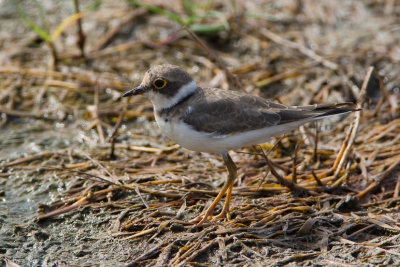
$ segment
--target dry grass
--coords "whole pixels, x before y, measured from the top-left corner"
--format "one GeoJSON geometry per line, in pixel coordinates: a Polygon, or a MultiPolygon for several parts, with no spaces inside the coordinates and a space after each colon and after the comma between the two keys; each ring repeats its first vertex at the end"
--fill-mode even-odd
{"type": "MultiPolygon", "coordinates": [[[[140,9],[126,8],[124,3],[107,4],[83,17],[83,25],[96,25],[96,30],[86,32],[86,63],[80,64],[78,48],[66,45],[67,37],[79,39],[71,26],[58,42],[60,57],[57,70],[47,70],[46,59],[50,55],[44,46],[32,47],[36,39],[19,37],[11,44],[12,39],[3,41],[0,74],[0,107],[2,131],[7,131],[32,119],[45,121],[50,125],[62,124],[65,129],[79,127],[84,144],[61,148],[48,147],[42,151],[12,159],[4,156],[0,164],[1,180],[20,170],[39,170],[44,175],[50,173],[71,184],[60,195],[59,200],[42,207],[38,215],[38,220],[45,220],[86,207],[119,216],[109,224],[109,236],[120,242],[132,241],[139,247],[126,262],[130,266],[140,265],[199,266],[219,264],[266,264],[283,265],[293,262],[312,261],[330,265],[368,262],[399,263],[400,119],[399,98],[400,70],[398,64],[400,35],[398,29],[400,6],[397,1],[366,1],[362,2],[326,1],[316,4],[312,1],[267,1],[256,5],[248,1],[236,1],[236,6],[215,0],[212,8],[224,13],[231,30],[216,35],[195,37],[162,16],[140,9]],[[261,152],[248,148],[231,153],[239,168],[239,177],[233,190],[231,221],[204,224],[200,229],[187,222],[202,211],[217,193],[226,176],[226,171],[219,156],[187,151],[159,136],[154,126],[150,103],[139,97],[127,102],[121,98],[121,92],[138,82],[149,65],[166,62],[182,65],[203,85],[243,90],[249,93],[270,97],[287,104],[307,104],[346,101],[357,101],[364,111],[317,126],[310,125],[282,138],[269,153],[271,164],[279,175],[307,191],[307,195],[299,196],[277,183],[261,152]],[[340,253],[352,255],[353,259],[339,257],[340,253]],[[118,22],[112,26],[107,22],[112,19],[118,22]],[[108,13],[107,5],[114,10],[108,13]]],[[[262,145],[264,151],[271,149],[272,145],[262,145]]]]}

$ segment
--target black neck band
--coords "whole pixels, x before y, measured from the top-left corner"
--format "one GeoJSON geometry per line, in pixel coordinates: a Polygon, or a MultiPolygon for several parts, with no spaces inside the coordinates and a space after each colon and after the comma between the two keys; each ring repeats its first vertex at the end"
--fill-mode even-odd
{"type": "Polygon", "coordinates": [[[157,112],[160,114],[167,113],[173,109],[177,107],[185,102],[193,95],[194,95],[197,90],[194,90],[194,91],[190,93],[178,101],[178,102],[171,106],[167,108],[164,108],[157,112]]]}

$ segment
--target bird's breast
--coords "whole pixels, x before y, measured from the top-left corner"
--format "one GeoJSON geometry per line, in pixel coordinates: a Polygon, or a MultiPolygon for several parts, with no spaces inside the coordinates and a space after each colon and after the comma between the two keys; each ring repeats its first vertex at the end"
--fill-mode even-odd
{"type": "Polygon", "coordinates": [[[157,112],[155,112],[155,119],[162,133],[168,137],[172,139],[173,139],[174,128],[174,124],[172,122],[170,117],[168,116],[159,116],[161,115],[157,112]]]}
{"type": "Polygon", "coordinates": [[[192,127],[184,122],[178,118],[162,115],[156,112],[155,113],[155,118],[158,125],[163,135],[167,136],[169,138],[184,147],[188,149],[196,151],[215,152],[213,147],[208,148],[209,138],[208,134],[195,131],[192,127]]]}

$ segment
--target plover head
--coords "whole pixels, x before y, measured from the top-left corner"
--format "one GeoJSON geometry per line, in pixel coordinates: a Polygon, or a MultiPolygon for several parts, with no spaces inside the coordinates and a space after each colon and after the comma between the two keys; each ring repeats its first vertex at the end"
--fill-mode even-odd
{"type": "Polygon", "coordinates": [[[123,97],[142,94],[151,101],[155,109],[156,110],[160,110],[174,106],[177,103],[182,99],[193,93],[197,90],[197,85],[191,76],[185,71],[177,66],[167,64],[163,65],[152,66],[145,74],[141,84],[137,87],[127,92],[123,96],[123,97]]]}

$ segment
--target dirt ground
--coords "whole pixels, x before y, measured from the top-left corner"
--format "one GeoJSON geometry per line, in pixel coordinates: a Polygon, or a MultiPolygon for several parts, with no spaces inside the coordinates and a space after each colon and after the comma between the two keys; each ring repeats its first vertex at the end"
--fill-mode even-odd
{"type": "Polygon", "coordinates": [[[102,1],[78,1],[81,13],[77,16],[73,1],[0,1],[0,265],[9,266],[351,266],[400,266],[400,0],[349,1],[275,0],[245,1],[102,1]],[[220,155],[188,151],[162,136],[154,120],[151,103],[142,97],[121,98],[123,92],[139,84],[149,66],[164,63],[176,64],[188,71],[200,85],[243,91],[290,105],[356,101],[363,111],[328,119],[317,124],[310,124],[261,146],[262,150],[247,148],[230,152],[239,169],[232,197],[230,220],[209,222],[200,227],[188,222],[210,204],[225,180],[227,173],[220,155]],[[278,183],[263,156],[265,151],[278,175],[303,190],[302,194],[278,183]],[[28,26],[28,19],[51,34],[53,38],[47,42],[28,26]],[[77,17],[81,17],[82,36],[77,27],[77,17]],[[83,55],[77,43],[85,39],[83,55]]]}

